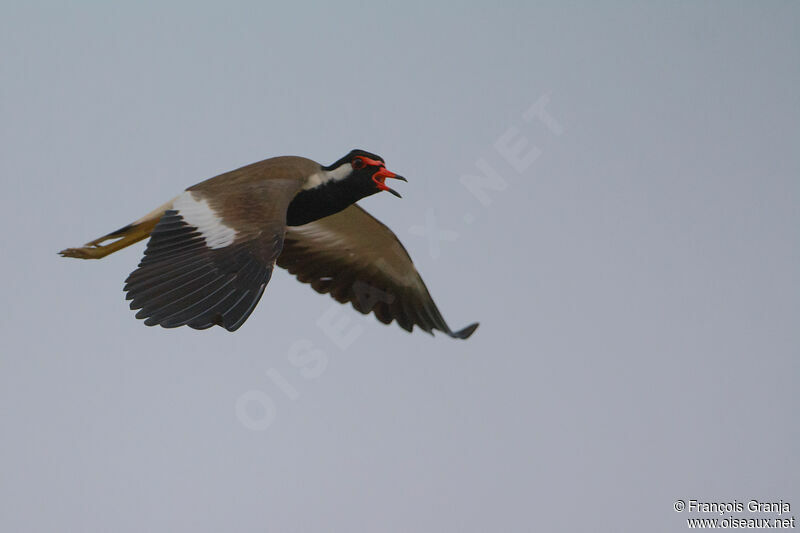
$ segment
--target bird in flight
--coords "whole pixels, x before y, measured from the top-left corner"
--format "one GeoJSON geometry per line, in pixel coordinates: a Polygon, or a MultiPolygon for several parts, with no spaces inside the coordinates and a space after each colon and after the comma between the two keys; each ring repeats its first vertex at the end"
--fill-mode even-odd
{"type": "Polygon", "coordinates": [[[260,299],[276,264],[322,293],[327,293],[341,303],[349,303],[362,314],[372,313],[385,325],[395,321],[408,332],[416,326],[429,333],[436,329],[454,338],[466,339],[477,329],[477,322],[458,331],[450,330],[405,249],[391,230],[354,203],[361,199],[384,190],[400,198],[398,193],[385,184],[386,179],[407,180],[388,170],[382,157],[362,150],[354,150],[328,167],[302,157],[280,156],[257,162],[198,183],[135,222],[77,248],[60,251],[60,256],[96,260],[150,237],[139,266],[127,279],[124,289],[136,316],[149,326],[207,328],[217,325],[234,332],[245,322],[260,299]]]}

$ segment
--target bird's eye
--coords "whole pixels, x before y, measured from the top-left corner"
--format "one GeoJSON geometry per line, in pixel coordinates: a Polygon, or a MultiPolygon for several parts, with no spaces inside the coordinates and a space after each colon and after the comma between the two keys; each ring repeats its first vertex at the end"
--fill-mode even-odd
{"type": "Polygon", "coordinates": [[[353,168],[356,169],[361,169],[365,167],[365,163],[363,159],[359,158],[355,158],[351,163],[353,168]]]}

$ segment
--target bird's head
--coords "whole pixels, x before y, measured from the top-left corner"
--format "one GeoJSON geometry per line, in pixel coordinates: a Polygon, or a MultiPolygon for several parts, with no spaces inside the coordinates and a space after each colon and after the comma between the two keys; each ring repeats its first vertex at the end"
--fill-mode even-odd
{"type": "Polygon", "coordinates": [[[382,191],[387,191],[401,199],[400,194],[386,185],[385,180],[389,178],[406,181],[406,179],[388,170],[382,157],[363,150],[355,149],[326,169],[330,172],[336,172],[346,176],[346,180],[363,191],[364,197],[382,191]]]}

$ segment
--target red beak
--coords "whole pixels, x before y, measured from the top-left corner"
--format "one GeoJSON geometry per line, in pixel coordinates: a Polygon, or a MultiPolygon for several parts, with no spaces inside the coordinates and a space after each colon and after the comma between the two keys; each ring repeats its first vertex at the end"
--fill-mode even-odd
{"type": "Polygon", "coordinates": [[[391,178],[400,180],[408,182],[404,177],[397,175],[387,169],[382,165],[378,170],[378,171],[373,174],[372,178],[378,188],[384,191],[387,191],[399,198],[402,198],[400,194],[395,191],[387,186],[384,182],[386,178],[391,178]]]}

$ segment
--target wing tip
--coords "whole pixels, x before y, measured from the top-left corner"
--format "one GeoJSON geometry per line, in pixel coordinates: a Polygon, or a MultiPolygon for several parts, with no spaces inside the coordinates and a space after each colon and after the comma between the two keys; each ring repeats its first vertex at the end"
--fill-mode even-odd
{"type": "Polygon", "coordinates": [[[465,339],[469,338],[475,331],[478,327],[480,323],[476,322],[458,331],[450,333],[449,334],[452,338],[465,339]]]}

